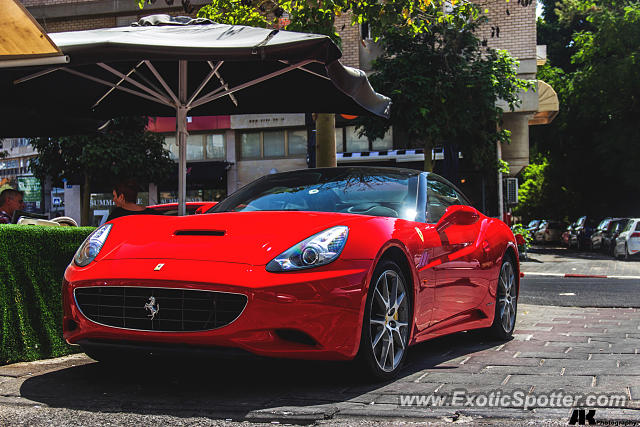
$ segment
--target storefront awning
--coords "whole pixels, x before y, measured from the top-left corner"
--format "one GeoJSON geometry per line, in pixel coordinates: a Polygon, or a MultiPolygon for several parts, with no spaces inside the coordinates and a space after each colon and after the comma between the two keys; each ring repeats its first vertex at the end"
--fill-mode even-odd
{"type": "Polygon", "coordinates": [[[70,61],[51,40],[37,22],[17,0],[1,0],[0,5],[0,20],[1,24],[0,29],[0,68],[67,63],[70,61]]]}
{"type": "Polygon", "coordinates": [[[529,121],[529,125],[543,125],[551,123],[557,115],[559,111],[559,103],[557,94],[551,86],[542,80],[537,80],[538,94],[538,110],[529,121]]]}

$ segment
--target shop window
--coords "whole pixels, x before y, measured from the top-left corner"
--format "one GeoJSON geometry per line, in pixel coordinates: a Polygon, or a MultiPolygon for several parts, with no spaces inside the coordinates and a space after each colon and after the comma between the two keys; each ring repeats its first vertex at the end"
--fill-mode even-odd
{"type": "Polygon", "coordinates": [[[389,150],[393,149],[393,142],[392,129],[390,128],[384,136],[383,138],[370,141],[364,136],[358,136],[359,131],[356,131],[356,126],[347,126],[343,128],[336,128],[336,151],[339,153],[344,151],[347,152],[357,152],[378,151],[389,150]]]}
{"type": "Polygon", "coordinates": [[[259,131],[254,133],[243,133],[241,136],[241,154],[242,158],[261,158],[260,135],[259,131]]]}
{"type": "MultiPolygon", "coordinates": [[[[187,136],[187,143],[186,152],[188,161],[207,160],[225,160],[225,143],[223,134],[193,134],[187,136]]],[[[179,150],[175,136],[165,136],[164,146],[170,153],[170,158],[176,162],[179,157],[179,150]]]]}
{"type": "Polygon", "coordinates": [[[225,160],[226,157],[225,152],[225,140],[224,135],[220,134],[215,134],[211,135],[206,135],[206,155],[208,159],[225,160]]]}
{"type": "Polygon", "coordinates": [[[393,144],[392,131],[390,128],[385,134],[382,139],[376,139],[372,141],[372,150],[375,151],[389,150],[393,149],[393,144]]]}
{"type": "Polygon", "coordinates": [[[187,145],[186,149],[187,161],[198,160],[204,160],[203,135],[188,135],[187,140],[187,145]]]}
{"type": "Polygon", "coordinates": [[[358,152],[369,151],[369,142],[365,135],[361,137],[359,136],[355,126],[346,126],[346,152],[358,152]]]}
{"type": "Polygon", "coordinates": [[[344,152],[344,128],[337,128],[335,129],[336,141],[336,152],[339,153],[344,152]]]}
{"type": "Polygon", "coordinates": [[[242,159],[280,158],[289,157],[301,157],[307,154],[307,137],[306,130],[302,129],[288,129],[284,130],[269,130],[254,132],[239,132],[240,148],[240,155],[242,159]]]}
{"type": "Polygon", "coordinates": [[[264,147],[264,157],[284,157],[285,153],[285,131],[263,131],[264,147]]]}
{"type": "Polygon", "coordinates": [[[296,155],[307,155],[307,134],[306,130],[288,130],[288,147],[289,155],[293,156],[296,155]]]}

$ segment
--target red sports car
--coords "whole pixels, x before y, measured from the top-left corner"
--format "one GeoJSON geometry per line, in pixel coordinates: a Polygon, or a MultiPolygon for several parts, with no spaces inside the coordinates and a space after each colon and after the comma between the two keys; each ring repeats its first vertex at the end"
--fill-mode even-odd
{"type": "MultiPolygon", "coordinates": [[[[186,202],[186,211],[187,215],[200,214],[205,212],[218,203],[216,202],[209,202],[201,201],[199,202],[186,202]]],[[[167,203],[163,204],[160,204],[148,206],[148,208],[158,212],[158,214],[167,215],[177,215],[178,211],[178,203],[167,203]]]]}
{"type": "Polygon", "coordinates": [[[502,221],[481,215],[454,185],[432,173],[393,168],[344,167],[295,171],[265,176],[234,193],[203,215],[177,217],[155,216],[129,216],[118,218],[94,231],[81,246],[64,274],[64,336],[69,343],[79,344],[90,356],[102,361],[114,357],[128,358],[134,349],[144,355],[173,351],[247,352],[264,356],[313,359],[347,360],[357,358],[374,377],[386,379],[398,374],[410,345],[457,331],[486,328],[497,338],[507,339],[514,330],[519,282],[518,248],[511,230],[502,221]]]}

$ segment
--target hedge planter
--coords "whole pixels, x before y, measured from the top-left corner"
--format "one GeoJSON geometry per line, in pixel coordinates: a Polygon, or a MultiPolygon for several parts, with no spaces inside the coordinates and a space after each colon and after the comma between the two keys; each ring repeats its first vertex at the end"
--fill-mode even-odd
{"type": "Polygon", "coordinates": [[[94,228],[88,227],[54,227],[23,225],[0,225],[0,364],[62,356],[74,352],[73,348],[65,343],[62,334],[61,284],[65,268],[69,263],[78,247],[94,228]]]}

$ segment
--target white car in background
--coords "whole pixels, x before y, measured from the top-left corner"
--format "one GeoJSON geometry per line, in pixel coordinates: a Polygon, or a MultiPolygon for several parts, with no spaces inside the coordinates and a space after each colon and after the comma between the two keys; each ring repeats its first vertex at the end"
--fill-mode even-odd
{"type": "Polygon", "coordinates": [[[616,239],[613,255],[616,259],[621,258],[626,260],[636,254],[640,253],[640,218],[631,218],[624,229],[616,239]]]}

